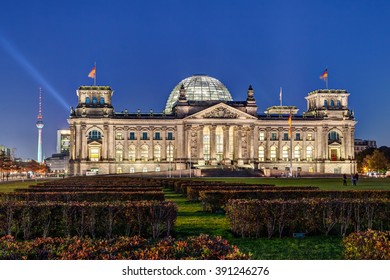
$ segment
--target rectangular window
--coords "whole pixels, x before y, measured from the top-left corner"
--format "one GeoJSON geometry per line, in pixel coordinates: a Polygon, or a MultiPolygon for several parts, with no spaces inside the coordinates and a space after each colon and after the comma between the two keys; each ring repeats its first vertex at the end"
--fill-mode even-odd
{"type": "Polygon", "coordinates": [[[308,133],[307,136],[307,140],[309,141],[314,140],[312,138],[312,134],[310,133],[308,133]]]}
{"type": "Polygon", "coordinates": [[[117,140],[123,140],[123,137],[122,132],[117,132],[116,139],[117,140]]]}
{"type": "Polygon", "coordinates": [[[284,140],[289,140],[289,138],[288,135],[289,137],[288,133],[284,133],[283,141],[284,140]]]}
{"type": "Polygon", "coordinates": [[[131,140],[135,140],[135,133],[134,132],[130,132],[129,139],[131,140]]]}
{"type": "Polygon", "coordinates": [[[167,140],[173,140],[173,132],[168,132],[167,135],[167,140]]]}
{"type": "Polygon", "coordinates": [[[161,132],[155,132],[155,140],[161,140],[160,133],[161,132]]]}
{"type": "Polygon", "coordinates": [[[296,133],[295,141],[296,140],[301,140],[300,135],[300,133],[296,133]]]}
{"type": "Polygon", "coordinates": [[[142,140],[148,140],[148,136],[147,132],[142,132],[142,140]]]}
{"type": "Polygon", "coordinates": [[[277,134],[276,133],[272,133],[271,136],[271,140],[277,140],[277,134]]]}
{"type": "Polygon", "coordinates": [[[259,135],[259,139],[260,141],[264,141],[265,139],[265,133],[264,132],[260,132],[259,135]]]}

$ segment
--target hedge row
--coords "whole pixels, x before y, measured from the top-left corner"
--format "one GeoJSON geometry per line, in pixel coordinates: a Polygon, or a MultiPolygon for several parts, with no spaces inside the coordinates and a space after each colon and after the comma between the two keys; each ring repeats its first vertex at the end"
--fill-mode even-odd
{"type": "Polygon", "coordinates": [[[151,191],[161,191],[163,190],[159,187],[136,187],[132,188],[124,187],[116,187],[108,188],[104,187],[98,188],[84,187],[86,188],[76,187],[72,187],[54,188],[46,187],[34,188],[30,187],[26,189],[24,188],[14,190],[17,192],[28,192],[32,193],[47,192],[70,192],[68,191],[77,192],[97,192],[95,191],[102,192],[137,192],[142,191],[140,192],[151,191]]]}
{"type": "Polygon", "coordinates": [[[99,191],[89,192],[62,192],[18,192],[14,193],[0,194],[0,201],[16,201],[41,201],[39,202],[47,201],[59,201],[63,202],[78,201],[88,201],[92,202],[113,201],[126,201],[130,200],[134,201],[145,200],[149,200],[164,201],[164,193],[160,191],[149,192],[103,192],[99,191]]]}
{"type": "Polygon", "coordinates": [[[381,231],[369,230],[364,232],[359,232],[353,233],[348,236],[343,238],[343,243],[345,248],[344,253],[344,258],[350,260],[390,260],[390,231],[381,231]]]}
{"type": "Polygon", "coordinates": [[[137,178],[126,176],[106,176],[87,176],[69,177],[64,179],[47,182],[40,183],[37,185],[44,186],[68,185],[81,186],[103,186],[107,187],[116,186],[143,186],[147,185],[152,186],[162,186],[160,181],[155,179],[149,178],[137,178]]]}
{"type": "Polygon", "coordinates": [[[204,260],[242,260],[249,259],[250,256],[240,252],[238,248],[230,244],[225,240],[220,237],[211,237],[207,235],[201,235],[197,237],[192,237],[182,240],[177,240],[170,238],[166,238],[156,242],[151,241],[138,236],[130,237],[121,237],[116,239],[106,240],[95,240],[88,238],[40,238],[30,241],[15,241],[14,237],[7,236],[0,239],[0,259],[7,260],[181,260],[185,259],[204,260]]]}
{"type": "Polygon", "coordinates": [[[209,211],[214,212],[225,208],[225,206],[229,199],[253,199],[266,200],[281,199],[286,200],[306,198],[308,199],[313,198],[320,198],[339,199],[343,198],[356,199],[366,199],[383,198],[390,199],[390,191],[371,190],[347,191],[335,191],[313,190],[288,190],[282,189],[280,190],[251,190],[233,191],[223,190],[219,191],[215,190],[205,191],[201,191],[199,195],[204,211],[209,211]]]}
{"type": "Polygon", "coordinates": [[[187,200],[192,201],[198,201],[200,198],[200,192],[205,191],[240,191],[244,190],[248,191],[253,190],[259,190],[276,191],[293,190],[297,191],[298,190],[319,190],[319,187],[306,186],[298,187],[288,186],[282,187],[266,185],[219,185],[215,186],[187,186],[187,200]]]}
{"type": "Polygon", "coordinates": [[[335,234],[343,236],[348,233],[368,229],[390,229],[390,200],[386,199],[359,200],[355,199],[303,199],[299,200],[230,200],[226,207],[226,215],[234,234],[244,237],[271,237],[275,235],[282,236],[290,236],[296,232],[300,232],[312,234],[335,234]]]}
{"type": "Polygon", "coordinates": [[[169,236],[177,215],[177,208],[175,204],[171,202],[154,201],[116,202],[69,202],[65,203],[59,202],[15,201],[4,201],[0,203],[0,236],[11,235],[20,238],[27,239],[39,237],[64,237],[75,236],[82,237],[84,236],[108,238],[115,236],[129,236],[138,235],[155,238],[165,235],[169,236]]]}

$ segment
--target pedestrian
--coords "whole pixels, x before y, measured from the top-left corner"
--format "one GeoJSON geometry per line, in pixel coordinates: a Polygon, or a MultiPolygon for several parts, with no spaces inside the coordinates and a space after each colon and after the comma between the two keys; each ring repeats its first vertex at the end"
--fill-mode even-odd
{"type": "Polygon", "coordinates": [[[347,186],[347,176],[344,172],[343,177],[343,186],[347,186]]]}
{"type": "Polygon", "coordinates": [[[355,173],[353,176],[352,174],[352,182],[353,186],[356,186],[356,180],[357,182],[356,175],[355,173]]]}
{"type": "Polygon", "coordinates": [[[355,175],[355,184],[356,186],[359,179],[359,175],[357,172],[355,175]]]}

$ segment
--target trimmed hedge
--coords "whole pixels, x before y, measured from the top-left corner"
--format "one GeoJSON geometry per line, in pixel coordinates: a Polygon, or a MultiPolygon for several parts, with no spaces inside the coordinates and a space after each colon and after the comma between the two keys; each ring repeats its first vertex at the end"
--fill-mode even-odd
{"type": "Polygon", "coordinates": [[[109,202],[69,202],[65,203],[59,202],[15,201],[4,201],[0,203],[0,236],[8,235],[12,235],[18,238],[28,239],[39,237],[63,237],[76,236],[80,237],[89,236],[93,238],[99,237],[106,238],[110,238],[114,236],[129,236],[138,235],[155,238],[159,237],[163,235],[169,236],[177,216],[177,207],[174,203],[161,201],[109,202]]]}
{"type": "Polygon", "coordinates": [[[200,192],[205,191],[243,191],[243,190],[247,191],[254,190],[254,191],[259,190],[275,191],[294,190],[319,190],[319,187],[308,186],[296,187],[291,186],[280,187],[272,185],[214,185],[209,186],[187,186],[187,200],[192,201],[198,201],[200,198],[200,192]]]}
{"type": "Polygon", "coordinates": [[[225,240],[220,237],[211,237],[203,234],[197,237],[192,237],[182,240],[176,240],[170,237],[154,242],[138,236],[130,237],[121,237],[116,239],[104,240],[95,240],[88,238],[40,238],[30,241],[17,241],[11,236],[0,238],[0,259],[5,260],[184,260],[190,259],[199,260],[246,260],[251,256],[240,252],[236,246],[231,245],[225,240]]]}
{"type": "Polygon", "coordinates": [[[236,235],[243,237],[271,237],[275,235],[282,236],[291,236],[292,233],[299,232],[314,234],[337,234],[343,236],[348,233],[368,229],[390,229],[390,200],[386,199],[372,199],[368,200],[348,199],[312,199],[290,200],[237,200],[230,200],[226,207],[226,216],[230,224],[232,232],[236,235]]]}
{"type": "Polygon", "coordinates": [[[162,191],[162,187],[113,187],[109,188],[105,187],[67,187],[65,186],[60,188],[58,187],[54,188],[48,187],[36,187],[30,186],[29,188],[25,189],[26,188],[15,189],[15,192],[27,192],[31,193],[36,192],[70,192],[68,191],[77,192],[137,192],[142,191],[140,192],[151,191],[162,191]]]}
{"type": "Polygon", "coordinates": [[[345,249],[343,254],[345,259],[352,260],[390,260],[390,231],[382,231],[368,230],[366,231],[353,233],[343,238],[343,242],[345,249]]]}
{"type": "Polygon", "coordinates": [[[18,192],[14,193],[0,194],[0,201],[7,201],[12,200],[23,201],[59,201],[63,202],[76,201],[88,201],[92,202],[113,201],[126,201],[130,200],[134,201],[145,200],[149,200],[164,201],[164,193],[160,191],[158,192],[151,192],[147,191],[139,192],[102,192],[98,191],[88,192],[71,192],[66,192],[18,192]]]}
{"type": "Polygon", "coordinates": [[[201,191],[199,195],[204,211],[209,211],[214,212],[225,208],[225,206],[229,199],[252,199],[267,200],[280,199],[285,200],[300,199],[304,198],[308,199],[313,198],[320,198],[339,199],[343,198],[356,199],[377,199],[381,198],[390,199],[390,191],[373,190],[343,191],[306,190],[304,189],[298,190],[288,190],[283,189],[279,190],[244,190],[240,191],[236,190],[235,191],[221,190],[201,191]]]}

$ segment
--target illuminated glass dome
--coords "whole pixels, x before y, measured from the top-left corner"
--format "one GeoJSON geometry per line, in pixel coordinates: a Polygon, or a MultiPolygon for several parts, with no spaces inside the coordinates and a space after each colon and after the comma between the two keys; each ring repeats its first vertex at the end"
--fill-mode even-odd
{"type": "Polygon", "coordinates": [[[165,109],[165,113],[171,113],[173,105],[178,101],[179,97],[179,91],[182,84],[183,84],[186,92],[186,96],[187,100],[192,101],[231,101],[233,100],[231,95],[227,88],[218,80],[212,77],[205,75],[194,75],[183,80],[175,86],[168,98],[165,109]]]}

